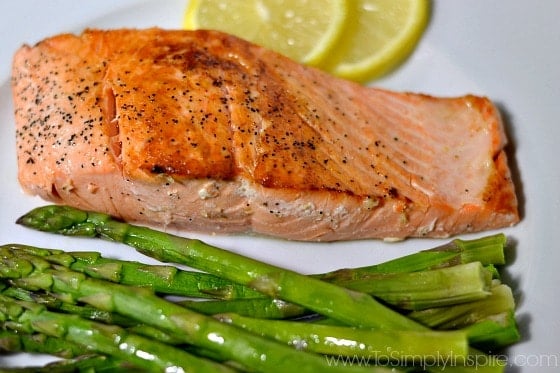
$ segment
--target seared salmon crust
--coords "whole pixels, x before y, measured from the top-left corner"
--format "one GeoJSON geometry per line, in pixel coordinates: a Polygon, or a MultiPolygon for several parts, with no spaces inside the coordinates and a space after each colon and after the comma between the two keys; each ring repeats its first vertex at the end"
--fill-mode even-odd
{"type": "Polygon", "coordinates": [[[373,238],[442,237],[510,226],[519,221],[517,201],[505,151],[506,137],[499,112],[489,99],[472,95],[443,98],[366,87],[337,78],[230,35],[213,31],[176,31],[153,29],[87,30],[80,35],[63,34],[46,39],[33,46],[23,46],[14,56],[12,82],[17,134],[18,179],[25,192],[59,203],[107,213],[129,221],[212,233],[255,233],[295,240],[326,241],[373,238]]]}

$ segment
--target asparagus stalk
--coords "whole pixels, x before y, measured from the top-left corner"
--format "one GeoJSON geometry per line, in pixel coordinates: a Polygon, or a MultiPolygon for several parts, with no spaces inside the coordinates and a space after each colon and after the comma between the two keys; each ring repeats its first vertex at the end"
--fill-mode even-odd
{"type": "Polygon", "coordinates": [[[223,365],[207,360],[199,358],[165,344],[129,333],[118,326],[102,324],[83,319],[75,315],[65,314],[48,311],[44,306],[34,303],[13,300],[0,294],[0,315],[13,323],[4,323],[4,326],[10,328],[17,324],[17,328],[29,332],[37,332],[60,338],[81,345],[94,352],[109,355],[121,360],[130,362],[134,365],[154,372],[185,367],[194,372],[233,372],[233,370],[223,365]]]}
{"type": "MultiPolygon", "coordinates": [[[[70,260],[72,269],[85,272],[94,277],[117,280],[124,284],[143,286],[151,286],[156,292],[202,298],[213,297],[228,299],[261,297],[262,295],[249,288],[206,273],[184,271],[168,266],[151,266],[141,263],[102,258],[99,253],[71,253],[75,260],[70,260]]],[[[310,276],[329,282],[338,284],[374,275],[413,272],[446,267],[480,261],[484,266],[505,264],[504,249],[506,238],[502,233],[489,236],[470,240],[456,239],[439,247],[422,251],[375,265],[356,268],[348,268],[310,276]]],[[[62,250],[41,249],[15,244],[5,245],[33,251],[37,255],[54,255],[53,260],[68,262],[69,259],[62,250]]],[[[33,226],[30,215],[19,218],[18,223],[37,229],[51,231],[50,222],[42,227],[33,226]]],[[[83,235],[95,235],[95,233],[89,232],[83,235]]]]}
{"type": "MultiPolygon", "coordinates": [[[[478,261],[466,264],[461,264],[456,266],[418,272],[365,275],[355,280],[339,280],[336,284],[346,288],[373,295],[392,305],[405,310],[417,310],[458,304],[483,299],[490,294],[491,279],[492,275],[478,261]]],[[[302,307],[276,299],[268,298],[252,298],[221,301],[181,301],[179,304],[208,315],[223,313],[234,313],[255,318],[279,319],[301,317],[309,313],[302,307]]]]}
{"type": "MultiPolygon", "coordinates": [[[[42,256],[47,260],[87,274],[93,277],[135,286],[148,286],[160,293],[198,298],[211,296],[223,299],[254,298],[254,301],[216,302],[202,305],[199,309],[205,314],[214,313],[234,312],[245,314],[250,311],[254,313],[253,317],[268,317],[275,318],[300,316],[306,313],[305,308],[268,298],[249,288],[206,273],[183,271],[171,266],[148,265],[136,262],[104,258],[98,252],[65,252],[58,250],[46,249],[16,244],[10,244],[3,247],[16,249],[42,256]]],[[[477,261],[471,263],[417,272],[378,273],[364,274],[358,279],[339,277],[328,278],[329,282],[351,289],[370,294],[382,299],[386,302],[404,309],[417,309],[434,307],[478,299],[487,295],[485,288],[490,279],[477,261]]],[[[188,304],[199,308],[198,302],[188,304]]]]}
{"type": "Polygon", "coordinates": [[[0,368],[0,373],[72,373],[76,372],[115,373],[125,373],[133,371],[139,373],[147,371],[131,365],[131,364],[101,355],[83,355],[75,358],[56,361],[43,366],[37,367],[3,368],[0,368]]]}
{"type": "Polygon", "coordinates": [[[63,358],[74,358],[90,352],[78,345],[66,341],[62,339],[50,336],[40,333],[32,333],[18,332],[11,330],[0,330],[0,351],[13,352],[29,352],[52,355],[63,358]]]}
{"type": "Polygon", "coordinates": [[[490,290],[491,294],[487,298],[472,302],[445,307],[438,308],[434,308],[410,312],[408,316],[431,328],[442,329],[454,329],[466,327],[480,320],[485,319],[493,315],[511,311],[515,309],[515,303],[511,289],[506,284],[500,284],[493,286],[490,290]]]}
{"type": "Polygon", "coordinates": [[[149,289],[126,286],[102,280],[89,278],[82,274],[62,267],[51,269],[48,262],[39,257],[18,253],[10,257],[5,252],[0,268],[0,273],[5,278],[10,278],[15,285],[31,290],[42,289],[64,294],[107,311],[119,313],[143,323],[157,327],[182,338],[184,342],[215,352],[229,360],[236,361],[243,366],[254,371],[275,372],[297,371],[306,372],[384,372],[389,370],[382,367],[364,367],[356,366],[349,368],[330,366],[324,358],[315,354],[298,351],[289,346],[273,341],[197,313],[158,297],[149,289]]]}
{"type": "Polygon", "coordinates": [[[394,351],[390,358],[402,363],[412,363],[419,362],[414,358],[424,358],[428,356],[438,356],[442,358],[448,358],[452,356],[466,357],[468,353],[467,333],[463,331],[453,331],[444,333],[431,331],[417,332],[406,332],[402,331],[361,329],[281,320],[265,320],[246,317],[234,314],[222,314],[214,316],[223,322],[235,325],[270,338],[294,345],[298,349],[306,350],[324,354],[352,356],[358,356],[387,355],[389,351],[394,351]]]}
{"type": "Polygon", "coordinates": [[[107,324],[112,324],[124,327],[132,333],[151,338],[164,343],[178,345],[182,343],[181,339],[145,324],[141,324],[129,318],[112,312],[108,312],[89,305],[79,305],[72,303],[73,299],[68,299],[62,300],[51,294],[34,292],[20,288],[8,287],[2,291],[2,294],[15,299],[42,304],[50,310],[77,315],[83,318],[107,324]]]}
{"type": "MultiPolygon", "coordinates": [[[[185,271],[169,266],[151,266],[142,263],[103,258],[97,252],[82,252],[66,253],[60,250],[43,249],[17,244],[6,245],[30,251],[37,255],[48,256],[50,261],[57,262],[75,270],[86,273],[93,277],[106,279],[124,284],[152,287],[156,292],[189,297],[230,299],[245,298],[264,298],[249,301],[225,302],[212,302],[208,304],[195,305],[199,311],[208,314],[235,312],[254,317],[271,318],[296,317],[298,308],[301,316],[307,313],[305,308],[270,298],[265,299],[262,294],[249,288],[206,273],[185,271]]],[[[402,286],[393,282],[401,280],[397,274],[405,274],[411,271],[421,271],[433,268],[441,268],[478,261],[490,267],[495,264],[503,264],[506,239],[503,233],[471,240],[454,240],[442,246],[372,266],[341,270],[312,276],[333,283],[375,295],[392,304],[409,309],[419,309],[419,303],[413,301],[417,294],[407,292],[402,294],[402,289],[410,289],[411,284],[419,284],[418,279],[412,278],[402,286]],[[359,283],[373,284],[373,289],[362,290],[359,283]]],[[[439,282],[442,286],[453,282],[448,278],[439,282]]],[[[476,281],[462,281],[473,287],[476,281]]],[[[426,308],[438,305],[426,303],[422,307],[426,308]]],[[[420,294],[426,296],[425,288],[421,288],[420,294]]],[[[449,289],[459,289],[460,287],[448,285],[449,289]]],[[[493,276],[497,277],[498,273],[494,269],[493,276]]],[[[453,302],[448,293],[447,300],[453,302]]],[[[186,301],[186,306],[194,303],[186,301]]]]}
{"type": "Polygon", "coordinates": [[[424,271],[383,274],[376,274],[364,275],[357,279],[343,281],[338,279],[337,284],[346,288],[374,295],[395,306],[402,309],[415,310],[461,303],[482,299],[488,297],[492,278],[492,273],[484,268],[480,262],[470,262],[470,263],[424,271]]]}
{"type": "MultiPolygon", "coordinates": [[[[490,283],[490,277],[478,261],[471,263],[418,272],[363,275],[359,280],[337,279],[338,284],[344,287],[374,295],[393,305],[405,309],[420,309],[464,302],[482,298],[488,295],[487,287],[490,283]]],[[[50,262],[57,263],[97,278],[102,278],[125,284],[148,286],[159,292],[189,296],[199,296],[201,287],[197,282],[202,278],[210,276],[210,283],[216,284],[214,278],[221,281],[220,286],[229,288],[228,295],[234,289],[247,295],[252,289],[234,284],[207,274],[182,271],[170,266],[151,266],[133,262],[103,258],[98,252],[66,252],[15,244],[0,246],[0,249],[13,249],[41,256],[50,262]]],[[[298,317],[308,313],[305,308],[276,299],[266,298],[256,298],[251,300],[243,299],[234,301],[212,302],[182,302],[182,304],[205,314],[232,312],[254,317],[267,318],[279,318],[298,317]]],[[[104,315],[95,310],[97,317],[104,315]]],[[[75,313],[80,311],[69,311],[75,313]]]]}
{"type": "Polygon", "coordinates": [[[482,350],[491,352],[508,346],[519,341],[520,336],[513,310],[509,310],[504,312],[482,319],[463,329],[468,333],[469,343],[482,350]]]}
{"type": "Polygon", "coordinates": [[[443,330],[460,329],[466,330],[469,335],[469,341],[472,345],[487,351],[494,351],[519,341],[520,335],[514,316],[515,302],[510,288],[502,283],[492,287],[490,296],[482,300],[453,306],[415,311],[408,315],[413,318],[432,328],[443,330]]]}
{"type": "Polygon", "coordinates": [[[505,264],[505,259],[504,248],[507,241],[506,236],[500,233],[470,240],[455,239],[441,246],[394,259],[383,263],[363,267],[347,269],[342,269],[315,276],[326,281],[339,281],[334,279],[339,279],[343,281],[354,280],[366,275],[390,273],[397,273],[423,271],[429,269],[441,268],[474,262],[479,262],[485,265],[501,265],[505,264]]]}
{"type": "Polygon", "coordinates": [[[224,313],[234,313],[255,318],[268,319],[279,319],[298,318],[311,313],[303,307],[277,299],[267,298],[251,298],[247,299],[199,301],[183,300],[175,303],[206,315],[214,315],[224,313]]]}
{"type": "Polygon", "coordinates": [[[0,368],[0,373],[14,372],[23,373],[59,373],[84,372],[88,371],[93,372],[129,372],[133,369],[138,372],[143,372],[137,367],[132,366],[132,364],[104,355],[92,355],[88,349],[82,346],[57,337],[53,337],[42,333],[32,333],[18,332],[11,330],[0,330],[0,351],[11,352],[22,352],[46,354],[64,358],[40,367],[0,368]]]}
{"type": "MultiPolygon", "coordinates": [[[[388,309],[364,294],[347,290],[288,271],[225,251],[199,241],[175,236],[153,230],[116,221],[106,214],[87,212],[64,206],[46,206],[34,210],[18,219],[18,223],[35,229],[69,235],[99,237],[124,243],[136,248],[140,252],[163,261],[185,264],[251,287],[267,295],[296,303],[346,324],[368,327],[395,328],[406,330],[425,330],[427,329],[388,309]]],[[[485,367],[491,371],[500,371],[504,368],[500,365],[485,367]]],[[[503,251],[503,241],[499,246],[503,251]]]]}
{"type": "MultiPolygon", "coordinates": [[[[181,339],[173,336],[159,329],[144,324],[140,324],[136,321],[118,314],[112,312],[108,312],[89,305],[79,305],[72,303],[74,300],[67,297],[56,297],[55,295],[43,292],[35,292],[20,288],[14,287],[7,287],[0,293],[6,296],[19,300],[23,300],[29,302],[34,302],[43,305],[50,310],[77,315],[83,318],[107,324],[112,324],[124,327],[130,332],[157,340],[164,343],[178,345],[184,343],[181,339]]],[[[25,350],[28,351],[34,351],[33,347],[25,350]]]]}
{"type": "Polygon", "coordinates": [[[35,209],[17,220],[18,223],[40,230],[78,236],[100,237],[124,243],[135,248],[140,252],[164,262],[171,262],[187,265],[250,287],[273,298],[279,298],[302,306],[351,326],[424,331],[423,326],[381,304],[367,294],[356,292],[246,257],[207,244],[199,240],[180,237],[151,229],[117,221],[105,214],[83,211],[65,206],[52,205],[35,209]]]}
{"type": "Polygon", "coordinates": [[[40,248],[32,246],[17,244],[7,244],[0,247],[11,248],[43,257],[50,262],[59,264],[79,272],[85,273],[94,278],[99,278],[128,285],[151,287],[155,292],[165,294],[199,298],[211,298],[228,299],[262,297],[260,293],[246,287],[207,273],[182,270],[174,266],[158,265],[150,265],[133,261],[104,258],[97,252],[66,252],[61,250],[40,248]]]}
{"type": "MultiPolygon", "coordinates": [[[[51,294],[34,292],[19,288],[13,287],[9,287],[2,290],[2,294],[12,298],[29,302],[34,302],[45,305],[49,309],[67,313],[75,314],[83,318],[89,319],[107,324],[114,324],[125,327],[137,325],[137,323],[127,318],[117,314],[100,310],[94,307],[86,305],[77,305],[69,300],[65,300],[58,298],[51,294]]],[[[4,252],[0,249],[0,253],[4,252]]]]}

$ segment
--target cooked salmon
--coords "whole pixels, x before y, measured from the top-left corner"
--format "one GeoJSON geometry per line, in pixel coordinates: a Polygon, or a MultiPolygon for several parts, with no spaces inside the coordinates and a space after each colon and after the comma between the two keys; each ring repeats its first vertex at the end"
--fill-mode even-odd
{"type": "Polygon", "coordinates": [[[62,34],[19,49],[14,56],[12,82],[17,132],[18,178],[24,191],[53,202],[104,212],[128,221],[213,233],[254,233],[294,240],[325,241],[374,238],[441,237],[511,226],[519,221],[517,201],[505,151],[506,137],[498,110],[489,99],[472,95],[448,98],[365,87],[301,65],[271,51],[223,33],[211,31],[177,31],[154,29],[86,30],[80,35],[62,34]]]}

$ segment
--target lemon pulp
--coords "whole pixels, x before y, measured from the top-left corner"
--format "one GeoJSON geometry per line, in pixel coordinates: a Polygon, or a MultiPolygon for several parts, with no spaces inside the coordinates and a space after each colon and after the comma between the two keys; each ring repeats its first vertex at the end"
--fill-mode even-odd
{"type": "Polygon", "coordinates": [[[429,0],[225,0],[190,0],[185,15],[183,26],[187,29],[215,29],[232,34],[281,53],[301,63],[318,67],[336,76],[360,82],[365,82],[377,78],[398,66],[412,51],[417,44],[428,22],[430,6],[429,0]]]}
{"type": "Polygon", "coordinates": [[[341,0],[191,0],[186,10],[183,26],[187,29],[214,29],[232,34],[283,54],[299,62],[311,65],[315,65],[321,62],[337,42],[345,25],[347,14],[347,1],[341,0]]]}
{"type": "Polygon", "coordinates": [[[324,60],[320,67],[337,76],[362,82],[376,78],[388,72],[404,60],[412,51],[417,44],[426,26],[429,16],[429,0],[354,0],[349,11],[349,19],[353,20],[347,23],[339,43],[327,60],[324,60]]]}

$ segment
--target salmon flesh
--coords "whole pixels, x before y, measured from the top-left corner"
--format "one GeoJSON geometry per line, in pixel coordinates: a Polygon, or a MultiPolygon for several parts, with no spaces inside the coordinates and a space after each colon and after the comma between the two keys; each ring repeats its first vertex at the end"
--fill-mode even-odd
{"type": "Polygon", "coordinates": [[[511,226],[519,221],[517,200],[505,151],[506,137],[499,112],[489,99],[472,95],[445,98],[366,87],[337,78],[230,35],[212,31],[178,31],[155,29],[86,30],[80,35],[62,34],[19,49],[13,60],[12,88],[15,111],[19,181],[24,191],[52,202],[108,213],[128,221],[213,233],[254,233],[294,240],[327,241],[374,238],[441,237],[511,226]]]}

